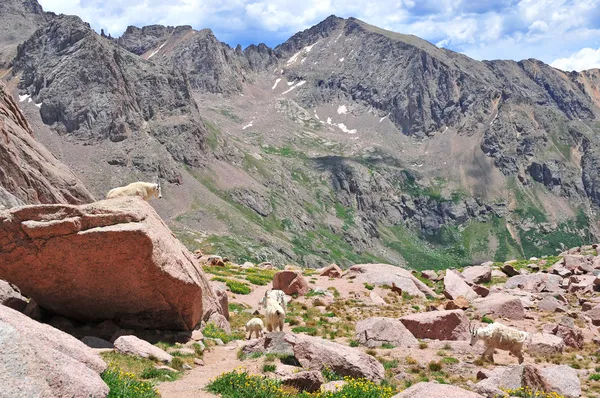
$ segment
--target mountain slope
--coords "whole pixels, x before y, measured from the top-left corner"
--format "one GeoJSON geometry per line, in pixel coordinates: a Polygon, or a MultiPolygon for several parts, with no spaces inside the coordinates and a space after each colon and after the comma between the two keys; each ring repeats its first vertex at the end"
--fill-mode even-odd
{"type": "Polygon", "coordinates": [[[42,106],[24,106],[42,141],[70,165],[97,196],[129,181],[160,176],[175,184],[165,186],[165,200],[155,206],[190,247],[219,252],[239,260],[296,262],[315,267],[331,261],[344,265],[360,262],[385,261],[417,267],[440,268],[484,260],[551,254],[559,245],[578,246],[598,237],[596,209],[598,205],[598,71],[567,74],[534,60],[479,62],[411,36],[385,31],[355,19],[331,17],[273,49],[260,45],[233,49],[217,40],[209,30],[196,31],[188,27],[130,27],[120,39],[100,37],[76,17],[56,17],[24,42],[13,63],[12,76],[21,78],[19,87],[42,106]]]}

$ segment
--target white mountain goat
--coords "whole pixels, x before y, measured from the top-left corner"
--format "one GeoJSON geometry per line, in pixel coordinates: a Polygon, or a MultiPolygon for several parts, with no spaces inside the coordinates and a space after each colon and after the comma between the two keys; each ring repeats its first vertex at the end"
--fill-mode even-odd
{"type": "Polygon", "coordinates": [[[154,196],[160,199],[162,195],[160,183],[135,182],[123,187],[115,188],[109,191],[106,197],[108,199],[125,196],[139,196],[148,201],[154,196]]]}
{"type": "Polygon", "coordinates": [[[267,290],[264,297],[259,301],[259,305],[266,307],[266,302],[267,298],[271,298],[277,301],[279,304],[283,309],[285,313],[287,313],[287,309],[285,297],[285,293],[283,291],[279,290],[267,290]]]}
{"type": "Polygon", "coordinates": [[[263,332],[264,325],[262,320],[259,318],[252,318],[246,323],[245,328],[247,333],[249,333],[248,338],[247,336],[248,341],[251,337],[253,332],[257,333],[256,334],[256,338],[260,338],[262,336],[263,332]]]}
{"type": "Polygon", "coordinates": [[[529,337],[529,333],[508,327],[500,323],[494,323],[485,327],[477,329],[473,328],[469,324],[469,328],[471,335],[471,340],[470,345],[473,346],[480,340],[484,342],[486,349],[482,355],[482,359],[489,358],[492,363],[494,363],[493,354],[496,349],[508,351],[512,354],[517,357],[520,365],[524,360],[523,353],[522,354],[523,345],[529,337]]]}
{"type": "Polygon", "coordinates": [[[285,318],[285,312],[281,305],[275,299],[268,297],[266,301],[265,322],[268,333],[276,330],[278,326],[280,331],[283,331],[283,327],[285,318]]]}

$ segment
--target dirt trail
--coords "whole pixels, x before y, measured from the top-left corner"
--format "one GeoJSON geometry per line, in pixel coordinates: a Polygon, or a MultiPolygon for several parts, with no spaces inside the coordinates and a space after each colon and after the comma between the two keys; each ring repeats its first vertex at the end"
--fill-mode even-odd
{"type": "Polygon", "coordinates": [[[239,348],[235,341],[225,346],[217,346],[212,348],[211,351],[206,353],[204,358],[205,366],[197,367],[185,373],[181,379],[173,382],[164,382],[159,385],[158,388],[162,398],[200,398],[217,397],[217,395],[212,394],[203,390],[209,382],[221,374],[236,369],[243,363],[237,359],[237,352],[239,348]]]}

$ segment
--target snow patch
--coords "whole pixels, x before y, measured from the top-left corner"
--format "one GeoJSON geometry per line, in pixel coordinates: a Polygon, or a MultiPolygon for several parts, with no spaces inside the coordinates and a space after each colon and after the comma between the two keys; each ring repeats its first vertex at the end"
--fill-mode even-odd
{"type": "Polygon", "coordinates": [[[448,126],[447,125],[442,133],[444,133],[448,130],[448,126]]]}
{"type": "Polygon", "coordinates": [[[347,107],[344,105],[342,105],[338,107],[337,112],[337,113],[341,115],[342,114],[347,114],[347,107]]]}
{"type": "Polygon", "coordinates": [[[148,57],[148,59],[149,59],[155,55],[165,46],[167,42],[166,42],[162,44],[161,44],[158,49],[157,49],[151,53],[148,57]]]}
{"type": "Polygon", "coordinates": [[[321,120],[320,119],[316,111],[316,108],[314,111],[314,115],[317,120],[321,120]]]}
{"type": "Polygon", "coordinates": [[[291,82],[287,82],[288,87],[289,86],[292,86],[294,83],[292,80],[291,82]]]}
{"type": "Polygon", "coordinates": [[[302,49],[296,53],[288,60],[286,64],[289,65],[295,63],[300,55],[303,54],[307,54],[312,50],[313,46],[317,44],[318,43],[314,43],[314,44],[307,46],[302,49]]]}
{"type": "Polygon", "coordinates": [[[36,103],[35,106],[39,108],[41,108],[42,104],[43,103],[38,103],[40,104],[36,103]]]}
{"type": "Polygon", "coordinates": [[[29,98],[30,98],[29,94],[25,94],[27,95],[19,95],[19,101],[22,102],[29,98]]]}
{"type": "Polygon", "coordinates": [[[380,117],[379,123],[380,123],[387,118],[388,118],[389,114],[385,116],[381,118],[380,117]]]}
{"type": "Polygon", "coordinates": [[[253,122],[251,122],[247,125],[242,127],[242,130],[244,130],[248,128],[253,126],[253,122]]]}
{"type": "Polygon", "coordinates": [[[345,58],[343,57],[339,59],[339,62],[343,62],[345,58]]]}
{"type": "Polygon", "coordinates": [[[494,118],[490,123],[491,126],[498,117],[499,113],[497,112],[494,118]]]}
{"type": "Polygon", "coordinates": [[[306,83],[306,81],[300,81],[295,85],[290,88],[282,93],[282,94],[286,94],[290,92],[296,88],[300,87],[306,83]]]}
{"type": "Polygon", "coordinates": [[[30,96],[28,99],[28,103],[32,102],[32,98],[30,96]]]}
{"type": "Polygon", "coordinates": [[[273,86],[272,85],[272,90],[273,90],[277,87],[278,83],[282,80],[281,78],[277,78],[273,86]]]}
{"type": "Polygon", "coordinates": [[[346,127],[345,124],[341,123],[337,124],[337,126],[344,132],[350,134],[356,134],[357,132],[357,130],[355,129],[351,129],[351,130],[346,127]]]}
{"type": "Polygon", "coordinates": [[[328,125],[332,125],[332,121],[331,117],[328,117],[326,122],[327,122],[328,125]]]}

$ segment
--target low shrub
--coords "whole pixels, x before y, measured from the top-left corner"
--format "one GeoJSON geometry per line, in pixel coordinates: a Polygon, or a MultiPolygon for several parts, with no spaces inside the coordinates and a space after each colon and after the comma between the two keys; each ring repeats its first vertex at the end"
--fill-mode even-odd
{"type": "Polygon", "coordinates": [[[293,328],[292,327],[292,332],[297,333],[305,333],[311,336],[316,336],[317,334],[317,329],[314,327],[302,326],[298,326],[293,328]]]}
{"type": "Polygon", "coordinates": [[[276,365],[274,364],[264,364],[263,367],[263,372],[267,373],[268,372],[274,372],[276,369],[276,365]]]}
{"type": "Polygon", "coordinates": [[[359,347],[360,343],[358,341],[354,340],[353,340],[349,342],[350,347],[359,347]]]}
{"type": "Polygon", "coordinates": [[[224,331],[212,323],[208,323],[202,331],[205,338],[217,338],[221,340],[226,344],[231,341],[236,340],[243,340],[245,336],[244,337],[244,333],[238,331],[228,334],[224,331]]]}
{"type": "Polygon", "coordinates": [[[251,293],[251,289],[245,284],[244,283],[232,280],[227,280],[225,285],[229,288],[232,293],[245,295],[251,293]]]}
{"type": "Polygon", "coordinates": [[[512,397],[527,398],[564,398],[564,396],[559,394],[555,392],[545,392],[534,390],[529,387],[522,387],[517,389],[503,389],[504,392],[508,394],[512,397]]]}
{"type": "Polygon", "coordinates": [[[138,381],[133,373],[126,372],[114,367],[110,367],[102,373],[102,380],[108,385],[110,392],[109,390],[108,398],[157,398],[159,395],[149,382],[138,381]]]}

